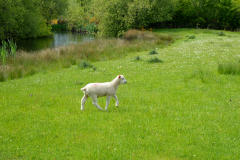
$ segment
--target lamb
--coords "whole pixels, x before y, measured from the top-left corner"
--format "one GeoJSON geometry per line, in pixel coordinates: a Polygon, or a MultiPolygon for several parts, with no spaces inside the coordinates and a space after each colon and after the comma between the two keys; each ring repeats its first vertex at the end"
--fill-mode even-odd
{"type": "Polygon", "coordinates": [[[81,100],[81,110],[84,110],[84,105],[89,96],[90,98],[91,96],[93,105],[95,105],[98,109],[103,110],[98,104],[97,102],[97,98],[105,96],[107,97],[106,101],[106,105],[105,110],[108,110],[108,107],[111,97],[114,97],[116,101],[116,107],[120,106],[119,105],[118,99],[116,95],[116,91],[117,91],[119,85],[124,83],[124,85],[127,81],[124,77],[123,75],[118,75],[114,80],[110,82],[100,83],[89,83],[84,87],[80,89],[84,92],[84,95],[82,99],[81,100]]]}

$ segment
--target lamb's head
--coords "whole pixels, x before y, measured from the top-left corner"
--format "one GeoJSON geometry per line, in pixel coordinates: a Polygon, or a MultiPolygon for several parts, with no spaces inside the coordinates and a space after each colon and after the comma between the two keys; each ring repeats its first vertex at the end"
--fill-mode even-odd
{"type": "Polygon", "coordinates": [[[124,77],[123,75],[120,75],[116,78],[118,78],[119,84],[123,84],[124,82],[124,84],[128,82],[127,81],[124,77]]]}

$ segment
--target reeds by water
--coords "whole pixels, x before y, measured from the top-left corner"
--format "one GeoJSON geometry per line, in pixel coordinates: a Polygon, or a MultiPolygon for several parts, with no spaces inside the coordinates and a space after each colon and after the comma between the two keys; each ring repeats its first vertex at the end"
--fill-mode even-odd
{"type": "Polygon", "coordinates": [[[17,47],[16,43],[13,42],[13,39],[8,40],[7,42],[3,40],[2,43],[2,45],[0,49],[1,54],[0,57],[2,61],[3,65],[5,65],[7,61],[7,58],[11,56],[14,58],[15,61],[17,47]]]}

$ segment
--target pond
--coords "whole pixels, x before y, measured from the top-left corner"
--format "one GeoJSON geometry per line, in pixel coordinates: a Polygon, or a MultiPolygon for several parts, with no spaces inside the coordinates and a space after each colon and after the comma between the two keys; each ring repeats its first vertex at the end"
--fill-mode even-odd
{"type": "Polygon", "coordinates": [[[37,51],[50,48],[55,48],[61,46],[72,44],[80,44],[84,42],[90,41],[95,39],[95,36],[91,34],[82,33],[64,32],[54,32],[52,36],[48,37],[32,39],[27,39],[19,40],[16,42],[18,51],[19,50],[23,50],[28,52],[33,51],[37,51]]]}

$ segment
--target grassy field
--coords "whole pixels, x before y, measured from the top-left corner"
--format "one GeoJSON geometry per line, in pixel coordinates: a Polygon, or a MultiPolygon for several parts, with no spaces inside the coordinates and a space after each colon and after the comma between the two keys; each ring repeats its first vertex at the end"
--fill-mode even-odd
{"type": "MultiPolygon", "coordinates": [[[[185,29],[173,30],[157,30],[156,32],[176,35],[181,38],[169,46],[165,47],[156,46],[150,50],[139,52],[128,52],[125,57],[115,60],[100,61],[91,64],[98,69],[81,69],[76,65],[57,71],[41,72],[32,76],[13,80],[9,80],[0,83],[0,159],[144,159],[232,159],[240,159],[239,143],[240,127],[240,76],[236,74],[220,74],[218,70],[220,64],[238,64],[240,56],[240,33],[226,32],[222,37],[220,31],[185,29]],[[113,80],[119,74],[123,74],[128,81],[126,84],[119,86],[117,94],[120,103],[119,108],[115,107],[115,101],[112,97],[107,111],[100,111],[92,105],[91,98],[85,103],[85,111],[80,111],[81,99],[83,94],[80,88],[91,82],[104,82],[113,80]],[[158,63],[151,63],[147,61],[152,58],[157,58],[164,62],[158,63]],[[154,49],[158,54],[149,55],[149,52],[154,49]]],[[[101,107],[105,108],[106,98],[99,98],[98,103],[101,107]]]]}

